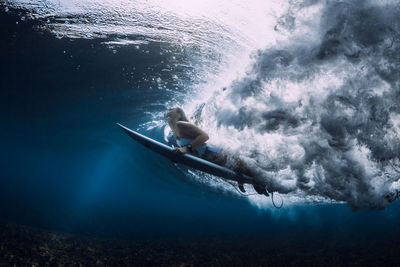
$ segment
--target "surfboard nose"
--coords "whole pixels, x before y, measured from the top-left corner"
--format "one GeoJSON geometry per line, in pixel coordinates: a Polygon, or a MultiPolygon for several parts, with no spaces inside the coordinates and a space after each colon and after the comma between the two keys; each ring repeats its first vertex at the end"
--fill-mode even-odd
{"type": "Polygon", "coordinates": [[[117,125],[125,132],[129,134],[130,130],[129,132],[130,129],[126,127],[119,123],[116,123],[116,125],[117,125]]]}

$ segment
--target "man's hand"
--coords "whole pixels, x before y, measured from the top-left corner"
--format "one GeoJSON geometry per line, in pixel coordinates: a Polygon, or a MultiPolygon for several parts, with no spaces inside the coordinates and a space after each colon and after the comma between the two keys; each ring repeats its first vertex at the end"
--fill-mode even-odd
{"type": "Polygon", "coordinates": [[[176,147],[173,149],[173,153],[178,154],[185,154],[189,152],[187,147],[185,146],[183,147],[176,147]]]}

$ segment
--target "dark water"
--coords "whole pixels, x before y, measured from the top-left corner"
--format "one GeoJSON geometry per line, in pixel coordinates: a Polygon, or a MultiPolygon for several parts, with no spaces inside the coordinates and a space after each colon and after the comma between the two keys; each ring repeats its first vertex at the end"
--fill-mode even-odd
{"type": "MultiPolygon", "coordinates": [[[[194,183],[183,173],[165,159],[136,144],[118,129],[115,123],[120,122],[134,129],[152,120],[152,114],[164,111],[167,102],[179,92],[185,95],[185,84],[191,83],[190,66],[183,65],[168,72],[161,71],[168,65],[172,55],[183,63],[192,61],[188,55],[177,53],[167,43],[151,42],[139,49],[132,46],[119,47],[116,51],[103,44],[104,38],[81,39],[57,38],[51,33],[39,28],[44,22],[40,20],[20,20],[25,11],[11,9],[6,13],[3,8],[0,12],[0,51],[1,125],[0,136],[1,150],[0,169],[0,220],[54,230],[85,235],[140,240],[172,238],[231,237],[258,237],[268,240],[269,236],[302,238],[311,242],[315,240],[343,240],[347,242],[395,241],[400,235],[400,204],[396,202],[381,211],[352,211],[346,204],[285,206],[282,210],[259,209],[242,198],[194,183]],[[152,76],[162,75],[165,90],[159,90],[152,76]]],[[[143,133],[159,140],[163,138],[162,128],[150,130],[141,129],[143,133]]]]}

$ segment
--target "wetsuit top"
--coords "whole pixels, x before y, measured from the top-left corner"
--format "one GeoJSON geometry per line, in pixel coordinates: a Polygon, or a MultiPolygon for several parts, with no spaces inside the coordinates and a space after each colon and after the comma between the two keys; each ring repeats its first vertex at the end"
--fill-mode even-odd
{"type": "MultiPolygon", "coordinates": [[[[205,143],[195,149],[194,148],[193,154],[204,159],[209,158],[210,154],[214,154],[214,156],[215,156],[222,151],[221,148],[216,147],[205,143]]],[[[178,145],[181,147],[185,146],[192,143],[193,140],[184,138],[180,138],[176,140],[178,145]]]]}

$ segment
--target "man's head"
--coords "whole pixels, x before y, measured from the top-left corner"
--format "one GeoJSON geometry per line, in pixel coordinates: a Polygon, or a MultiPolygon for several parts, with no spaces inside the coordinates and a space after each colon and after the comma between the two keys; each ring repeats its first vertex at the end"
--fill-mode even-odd
{"type": "Polygon", "coordinates": [[[176,107],[168,109],[165,115],[165,119],[168,121],[172,120],[173,121],[188,121],[187,117],[182,108],[178,107],[176,107]]]}

